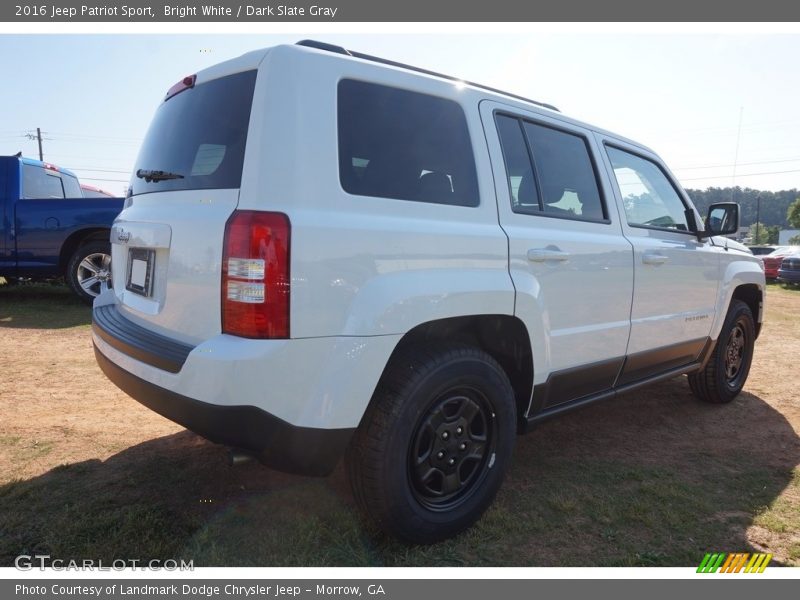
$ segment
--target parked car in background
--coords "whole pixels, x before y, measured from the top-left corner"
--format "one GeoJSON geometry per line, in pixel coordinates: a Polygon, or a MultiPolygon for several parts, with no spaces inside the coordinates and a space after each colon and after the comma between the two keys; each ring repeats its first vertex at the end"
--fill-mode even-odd
{"type": "Polygon", "coordinates": [[[111,193],[94,186],[86,184],[81,184],[80,186],[83,193],[83,197],[88,198],[112,198],[117,197],[111,193]]]}
{"type": "Polygon", "coordinates": [[[773,280],[777,279],[781,263],[784,257],[800,252],[800,246],[781,246],[769,254],[761,257],[763,261],[765,277],[768,280],[773,280]]]}
{"type": "Polygon", "coordinates": [[[104,282],[110,283],[111,274],[110,265],[111,258],[109,238],[111,224],[122,208],[124,198],[85,198],[77,178],[71,171],[43,162],[19,156],[0,156],[0,275],[11,283],[19,279],[49,279],[63,276],[76,295],[89,304],[99,293],[104,282]]]}
{"type": "Polygon", "coordinates": [[[753,255],[758,256],[767,255],[771,253],[776,250],[779,246],[748,246],[748,248],[752,253],[753,255]]]}
{"type": "Polygon", "coordinates": [[[777,280],[782,283],[798,285],[800,282],[800,252],[786,256],[781,262],[781,265],[777,274],[777,280]]]}

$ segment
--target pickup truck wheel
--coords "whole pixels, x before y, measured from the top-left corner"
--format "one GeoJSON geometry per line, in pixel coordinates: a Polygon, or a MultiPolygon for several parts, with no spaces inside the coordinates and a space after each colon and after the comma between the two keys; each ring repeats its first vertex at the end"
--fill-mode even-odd
{"type": "Polygon", "coordinates": [[[421,349],[394,360],[383,377],[348,450],[347,457],[348,472],[356,500],[363,512],[383,530],[407,542],[427,544],[455,535],[473,524],[491,503],[501,483],[513,449],[516,421],[514,395],[506,374],[492,357],[477,348],[448,345],[421,349]]]}
{"type": "Polygon", "coordinates": [[[753,354],[755,331],[753,316],[747,304],[735,299],[730,307],[712,355],[704,369],[688,376],[691,389],[697,398],[706,402],[719,404],[731,402],[741,391],[748,376],[753,354]]]}
{"type": "Polygon", "coordinates": [[[90,242],[79,247],[69,261],[65,278],[73,291],[83,302],[91,305],[95,297],[99,295],[103,283],[111,284],[111,263],[110,244],[105,242],[90,242]]]}

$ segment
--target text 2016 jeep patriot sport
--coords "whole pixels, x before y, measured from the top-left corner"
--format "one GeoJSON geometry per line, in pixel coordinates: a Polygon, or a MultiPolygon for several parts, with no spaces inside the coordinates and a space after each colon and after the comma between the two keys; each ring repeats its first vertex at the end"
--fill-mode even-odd
{"type": "Polygon", "coordinates": [[[113,287],[94,301],[93,336],[98,363],[111,380],[143,404],[211,440],[248,452],[274,468],[308,474],[328,474],[344,454],[358,504],[378,525],[404,540],[429,542],[455,534],[473,523],[491,502],[503,478],[517,433],[543,418],[668,377],[685,374],[699,399],[722,404],[733,399],[745,383],[762,314],[764,277],[757,260],[740,245],[720,236],[738,228],[738,206],[714,204],[704,225],[681,187],[656,154],[639,144],[565,117],[553,108],[484,87],[314,42],[253,52],[188,77],[172,87],[157,111],[142,147],[125,207],[112,229],[113,287]]]}

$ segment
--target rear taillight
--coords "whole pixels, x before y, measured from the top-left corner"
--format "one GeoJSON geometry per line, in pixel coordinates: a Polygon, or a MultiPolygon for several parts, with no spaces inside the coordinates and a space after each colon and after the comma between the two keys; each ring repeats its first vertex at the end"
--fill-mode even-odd
{"type": "Polygon", "coordinates": [[[290,233],[291,227],[288,217],[281,213],[252,211],[235,211],[228,220],[226,224],[222,268],[222,333],[251,338],[289,338],[289,305],[290,287],[289,264],[290,233]]]}

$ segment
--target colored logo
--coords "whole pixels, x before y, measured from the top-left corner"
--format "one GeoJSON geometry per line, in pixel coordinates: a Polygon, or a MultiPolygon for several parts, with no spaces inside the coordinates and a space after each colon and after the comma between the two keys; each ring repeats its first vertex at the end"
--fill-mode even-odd
{"type": "Polygon", "coordinates": [[[746,573],[763,573],[773,556],[772,554],[756,553],[752,554],[746,553],[706,553],[697,570],[698,573],[737,573],[741,572],[746,573]]]}

